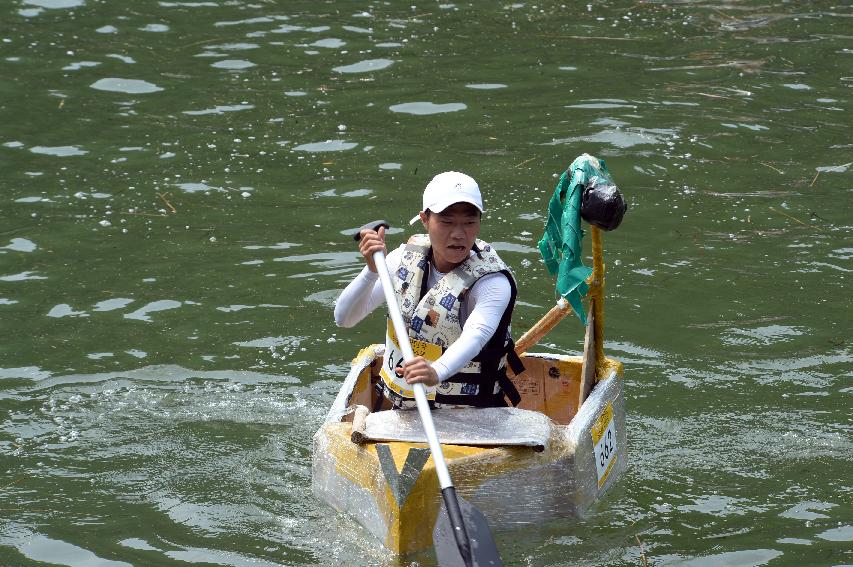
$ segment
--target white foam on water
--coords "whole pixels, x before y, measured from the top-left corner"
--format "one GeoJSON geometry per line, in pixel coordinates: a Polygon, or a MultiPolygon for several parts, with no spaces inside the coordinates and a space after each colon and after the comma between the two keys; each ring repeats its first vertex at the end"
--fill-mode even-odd
{"type": "Polygon", "coordinates": [[[0,369],[0,378],[28,378],[40,381],[37,389],[50,389],[60,385],[104,383],[120,380],[135,382],[150,382],[182,384],[192,379],[223,381],[230,383],[252,384],[279,383],[296,384],[301,383],[299,379],[288,375],[268,374],[247,370],[196,370],[174,365],[151,365],[138,368],[111,372],[57,375],[32,367],[17,369],[0,369]]]}
{"type": "Polygon", "coordinates": [[[147,315],[150,313],[174,309],[181,307],[183,303],[179,301],[171,300],[158,300],[147,304],[134,312],[124,315],[124,318],[129,319],[139,320],[147,322],[151,322],[153,320],[147,315]]]}
{"type": "Polygon", "coordinates": [[[802,336],[806,330],[791,326],[771,325],[749,329],[734,328],[726,329],[725,334],[721,338],[721,342],[730,345],[747,345],[758,346],[790,341],[793,337],[802,336]]]}
{"type": "Polygon", "coordinates": [[[161,1],[158,6],[165,7],[186,7],[190,8],[209,7],[221,7],[217,2],[170,2],[161,1]]]}
{"type": "MultiPolygon", "coordinates": [[[[298,255],[274,258],[275,262],[307,262],[319,267],[335,267],[351,265],[360,261],[361,255],[356,251],[350,252],[332,252],[298,255]]],[[[354,234],[357,229],[353,229],[349,234],[354,234]]],[[[391,234],[390,230],[385,234],[391,234]]]]}
{"type": "Polygon", "coordinates": [[[676,101],[672,101],[664,100],[659,103],[665,106],[676,106],[695,107],[702,106],[698,103],[692,102],[676,101]]]}
{"type": "Polygon", "coordinates": [[[695,498],[693,504],[680,505],[675,507],[680,511],[685,512],[697,512],[707,514],[716,517],[724,517],[730,515],[743,515],[749,512],[761,512],[766,510],[767,506],[747,505],[748,500],[713,494],[715,495],[703,495],[695,498]]]}
{"type": "Polygon", "coordinates": [[[71,317],[89,317],[88,313],[84,311],[76,311],[68,304],[63,303],[54,306],[47,314],[48,317],[56,318],[71,317]]]}
{"type": "Polygon", "coordinates": [[[0,379],[16,379],[43,380],[53,376],[50,371],[43,370],[35,366],[27,366],[29,367],[0,368],[0,379]]]}
{"type": "Polygon", "coordinates": [[[1,249],[10,250],[20,252],[27,252],[27,253],[35,251],[38,247],[35,243],[27,239],[23,238],[13,238],[8,246],[0,248],[1,249]]]}
{"type": "Polygon", "coordinates": [[[11,282],[16,281],[39,280],[43,280],[47,279],[47,277],[35,275],[35,272],[30,271],[27,271],[7,276],[0,277],[0,281],[4,281],[11,282]]]}
{"type": "Polygon", "coordinates": [[[29,151],[36,154],[47,155],[62,157],[79,156],[88,154],[88,151],[82,149],[77,146],[58,146],[54,147],[34,146],[29,151]]]}
{"type": "Polygon", "coordinates": [[[119,54],[107,54],[106,57],[117,59],[125,63],[130,64],[134,64],[137,62],[131,57],[119,54]]]}
{"type": "Polygon", "coordinates": [[[64,9],[78,7],[85,5],[85,0],[23,0],[23,4],[36,6],[47,9],[64,9]]]}
{"type": "Polygon", "coordinates": [[[358,146],[358,143],[348,142],[341,140],[326,140],[328,141],[303,144],[295,147],[294,150],[314,153],[344,151],[352,149],[358,146]]]}
{"type": "Polygon", "coordinates": [[[538,248],[534,248],[532,247],[514,243],[498,241],[491,242],[491,244],[494,249],[498,251],[506,251],[527,254],[539,254],[540,252],[538,248]]]}
{"type": "Polygon", "coordinates": [[[162,24],[149,24],[143,27],[137,29],[141,31],[159,33],[161,33],[169,31],[169,26],[162,24]]]}
{"type": "Polygon", "coordinates": [[[282,250],[300,246],[302,245],[300,244],[285,242],[281,242],[271,245],[248,245],[243,247],[244,249],[251,250],[265,249],[282,250]]]}
{"type": "Polygon", "coordinates": [[[98,353],[90,353],[86,355],[88,359],[97,360],[104,358],[110,358],[114,357],[114,353],[110,352],[100,352],[98,353]]]}
{"type": "Polygon", "coordinates": [[[277,337],[267,337],[246,341],[239,341],[231,343],[237,346],[251,348],[263,348],[288,347],[294,350],[306,337],[275,336],[277,337]]]}
{"type": "Polygon", "coordinates": [[[17,538],[13,545],[21,555],[33,561],[77,567],[92,566],[96,565],[106,567],[133,567],[132,564],[121,561],[116,561],[103,558],[86,549],[61,540],[53,539],[38,533],[31,533],[23,537],[17,538]]]}
{"type": "Polygon", "coordinates": [[[213,191],[222,192],[226,191],[224,188],[211,186],[203,183],[187,182],[185,183],[180,183],[176,184],[177,187],[184,191],[188,193],[193,193],[213,191]]]}
{"type": "Polygon", "coordinates": [[[208,49],[215,50],[217,49],[227,51],[233,51],[248,50],[255,49],[260,47],[260,45],[255,43],[241,43],[231,43],[215,45],[209,45],[205,47],[208,49]]]}
{"type": "Polygon", "coordinates": [[[222,21],[214,23],[214,27],[222,27],[236,25],[241,25],[263,23],[272,23],[278,20],[289,20],[289,16],[261,16],[242,20],[222,21]]]}
{"type": "Polygon", "coordinates": [[[772,549],[755,549],[728,552],[691,558],[686,558],[680,555],[664,555],[655,557],[656,563],[662,565],[677,565],[681,567],[761,567],[766,565],[775,558],[782,556],[783,552],[772,549]]]}
{"type": "Polygon", "coordinates": [[[225,307],[220,306],[215,308],[218,310],[224,312],[235,312],[240,311],[246,309],[253,309],[256,307],[252,305],[242,305],[238,304],[236,305],[232,305],[225,307]]]}
{"type": "Polygon", "coordinates": [[[467,109],[467,105],[463,103],[452,103],[438,104],[431,102],[412,102],[393,105],[388,108],[393,112],[416,115],[431,115],[445,113],[456,112],[467,109]]]}
{"type": "Polygon", "coordinates": [[[105,312],[120,309],[125,307],[134,301],[134,299],[126,298],[114,298],[106,300],[94,304],[93,311],[100,312],[105,312]]]}
{"type": "MultiPolygon", "coordinates": [[[[119,545],[132,549],[144,551],[159,551],[159,549],[151,545],[144,540],[137,538],[129,538],[124,540],[118,541],[119,545]]],[[[161,1],[161,5],[163,4],[161,1]]]]}
{"type": "Polygon", "coordinates": [[[508,85],[500,83],[474,83],[470,84],[465,84],[466,88],[477,90],[494,90],[507,88],[508,85]]]}
{"type": "Polygon", "coordinates": [[[255,108],[255,106],[250,104],[240,104],[236,105],[222,105],[202,110],[190,111],[183,111],[183,114],[192,115],[196,115],[223,114],[227,112],[235,112],[243,110],[247,110],[255,108]]]}
{"type": "Polygon", "coordinates": [[[819,538],[828,541],[849,542],[853,541],[853,526],[848,525],[838,527],[826,530],[816,535],[819,538]]]}
{"type": "Polygon", "coordinates": [[[853,259],[853,248],[840,248],[831,251],[828,256],[844,260],[848,260],[853,259]]]}
{"type": "Polygon", "coordinates": [[[594,143],[608,144],[621,149],[642,145],[657,145],[664,144],[676,133],[672,130],[668,129],[626,128],[622,129],[606,129],[597,133],[586,135],[555,139],[541,145],[574,145],[581,142],[585,144],[594,143]]]}
{"type": "MultiPolygon", "coordinates": [[[[179,561],[191,563],[209,563],[231,567],[280,567],[281,563],[273,563],[256,557],[252,557],[233,552],[203,548],[185,548],[182,550],[172,550],[164,552],[165,556],[179,561]]],[[[223,510],[223,516],[228,516],[227,510],[223,510]]],[[[205,511],[209,515],[211,511],[208,507],[205,511]]],[[[242,512],[242,509],[237,508],[237,513],[242,512]]],[[[187,522],[180,522],[178,523],[184,524],[187,522]]]]}
{"type": "Polygon", "coordinates": [[[336,72],[349,74],[356,73],[364,73],[382,70],[392,66],[395,61],[387,59],[370,59],[347,65],[332,68],[332,70],[336,72]]]}
{"type": "Polygon", "coordinates": [[[212,67],[221,69],[232,70],[241,70],[250,68],[255,66],[256,64],[246,60],[230,59],[219,61],[211,64],[212,67]]]}
{"type": "Polygon", "coordinates": [[[853,165],[853,161],[845,164],[839,165],[827,166],[823,166],[815,167],[816,171],[823,172],[842,173],[847,172],[849,168],[853,165]]]}
{"type": "Polygon", "coordinates": [[[337,299],[342,291],[341,289],[335,289],[331,290],[327,290],[314,293],[309,295],[304,298],[305,301],[315,302],[327,307],[333,308],[337,299]]]}
{"type": "Polygon", "coordinates": [[[626,108],[636,109],[638,107],[633,104],[627,103],[627,101],[621,102],[611,102],[599,101],[597,102],[588,102],[569,105],[565,105],[564,108],[587,109],[603,109],[626,108]]]}
{"type": "Polygon", "coordinates": [[[281,34],[290,33],[296,31],[301,31],[305,29],[304,26],[284,24],[277,28],[269,31],[269,33],[274,33],[281,34]]]}
{"type": "Polygon", "coordinates": [[[818,519],[829,518],[826,514],[813,511],[816,510],[825,511],[836,507],[836,504],[823,502],[808,501],[797,504],[789,509],[779,514],[781,517],[809,521],[818,519]]]}
{"type": "Polygon", "coordinates": [[[339,38],[329,38],[325,39],[318,40],[308,45],[315,47],[320,47],[324,48],[335,49],[343,47],[347,43],[339,38]]]}
{"type": "Polygon", "coordinates": [[[113,78],[103,78],[90,85],[91,88],[98,90],[112,92],[119,92],[129,94],[148,94],[163,91],[164,89],[152,83],[143,80],[135,79],[113,78]]]}
{"type": "Polygon", "coordinates": [[[95,67],[101,65],[101,62],[91,61],[82,61],[78,62],[75,62],[65,66],[61,70],[68,71],[76,71],[84,68],[88,68],[95,67]]]}
{"type": "Polygon", "coordinates": [[[812,545],[813,542],[810,540],[798,538],[781,538],[776,540],[777,542],[782,544],[801,545],[812,545]]]}
{"type": "Polygon", "coordinates": [[[765,126],[756,124],[734,123],[721,123],[721,125],[727,128],[734,129],[743,128],[755,131],[769,130],[769,128],[765,126]]]}

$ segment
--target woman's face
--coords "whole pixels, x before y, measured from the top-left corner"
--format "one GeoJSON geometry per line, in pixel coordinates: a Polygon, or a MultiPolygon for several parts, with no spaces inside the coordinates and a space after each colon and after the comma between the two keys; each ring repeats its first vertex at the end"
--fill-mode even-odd
{"type": "Polygon", "coordinates": [[[421,220],[430,238],[433,254],[433,259],[436,269],[443,273],[449,272],[467,259],[480,230],[480,211],[474,206],[468,203],[457,203],[448,207],[439,213],[421,213],[421,220]]]}

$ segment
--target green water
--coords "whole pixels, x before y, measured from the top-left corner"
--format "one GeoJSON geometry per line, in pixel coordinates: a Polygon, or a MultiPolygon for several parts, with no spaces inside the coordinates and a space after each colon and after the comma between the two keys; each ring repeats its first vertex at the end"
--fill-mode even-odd
{"type": "MultiPolygon", "coordinates": [[[[380,338],[382,319],[378,312],[353,331],[334,328],[331,302],[362,265],[347,231],[377,217],[400,227],[419,209],[421,190],[433,174],[450,169],[464,170],[480,181],[487,207],[482,236],[498,248],[522,281],[514,326],[518,336],[553,304],[553,286],[535,250],[556,176],[583,151],[603,158],[631,204],[625,223],[604,239],[608,271],[606,351],[625,363],[630,468],[618,486],[585,518],[496,536],[507,565],[829,566],[853,563],[853,442],[849,273],[853,270],[851,98],[853,83],[853,7],[837,2],[718,2],[472,3],[26,0],[0,6],[0,565],[387,565],[392,561],[363,530],[310,495],[311,442],[357,349],[380,338]]],[[[576,353],[584,329],[568,320],[543,341],[542,350],[576,353]]],[[[427,553],[416,564],[434,565],[427,553]]]]}

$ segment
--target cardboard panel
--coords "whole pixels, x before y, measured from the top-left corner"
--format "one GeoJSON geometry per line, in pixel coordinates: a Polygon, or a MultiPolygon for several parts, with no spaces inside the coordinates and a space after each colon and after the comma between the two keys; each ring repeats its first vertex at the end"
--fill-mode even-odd
{"type": "MultiPolygon", "coordinates": [[[[376,399],[376,385],[380,379],[378,373],[378,369],[381,365],[381,357],[362,370],[355,384],[349,401],[349,405],[363,405],[373,412],[376,399]]],[[[348,422],[352,421],[352,415],[348,415],[342,420],[348,422]]]]}
{"type": "Polygon", "coordinates": [[[521,402],[517,407],[524,409],[535,411],[542,411],[544,404],[544,393],[542,373],[542,363],[541,359],[522,357],[522,361],[525,366],[525,371],[518,375],[513,375],[511,371],[509,373],[510,380],[513,382],[522,398],[521,402]]]}
{"type": "Polygon", "coordinates": [[[571,362],[558,360],[554,361],[548,361],[543,373],[545,402],[543,411],[556,422],[560,424],[568,424],[574,416],[577,410],[577,394],[580,382],[580,366],[571,362]]]}

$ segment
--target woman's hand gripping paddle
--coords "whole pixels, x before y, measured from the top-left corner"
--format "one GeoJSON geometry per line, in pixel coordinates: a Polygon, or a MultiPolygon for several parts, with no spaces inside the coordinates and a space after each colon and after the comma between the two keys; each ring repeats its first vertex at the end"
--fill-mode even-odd
{"type": "MultiPolygon", "coordinates": [[[[451,480],[431,415],[424,385],[416,382],[413,387],[417,406],[433,459],[445,506],[440,513],[433,532],[435,550],[439,564],[443,567],[463,566],[468,567],[503,566],[486,519],[480,511],[457,495],[451,480]]],[[[408,330],[403,320],[387,267],[384,251],[380,249],[372,253],[372,259],[377,269],[389,312],[405,361],[415,358],[409,339],[408,330]]],[[[354,237],[358,242],[364,230],[377,231],[380,227],[391,228],[386,221],[378,220],[363,226],[354,237]]]]}

